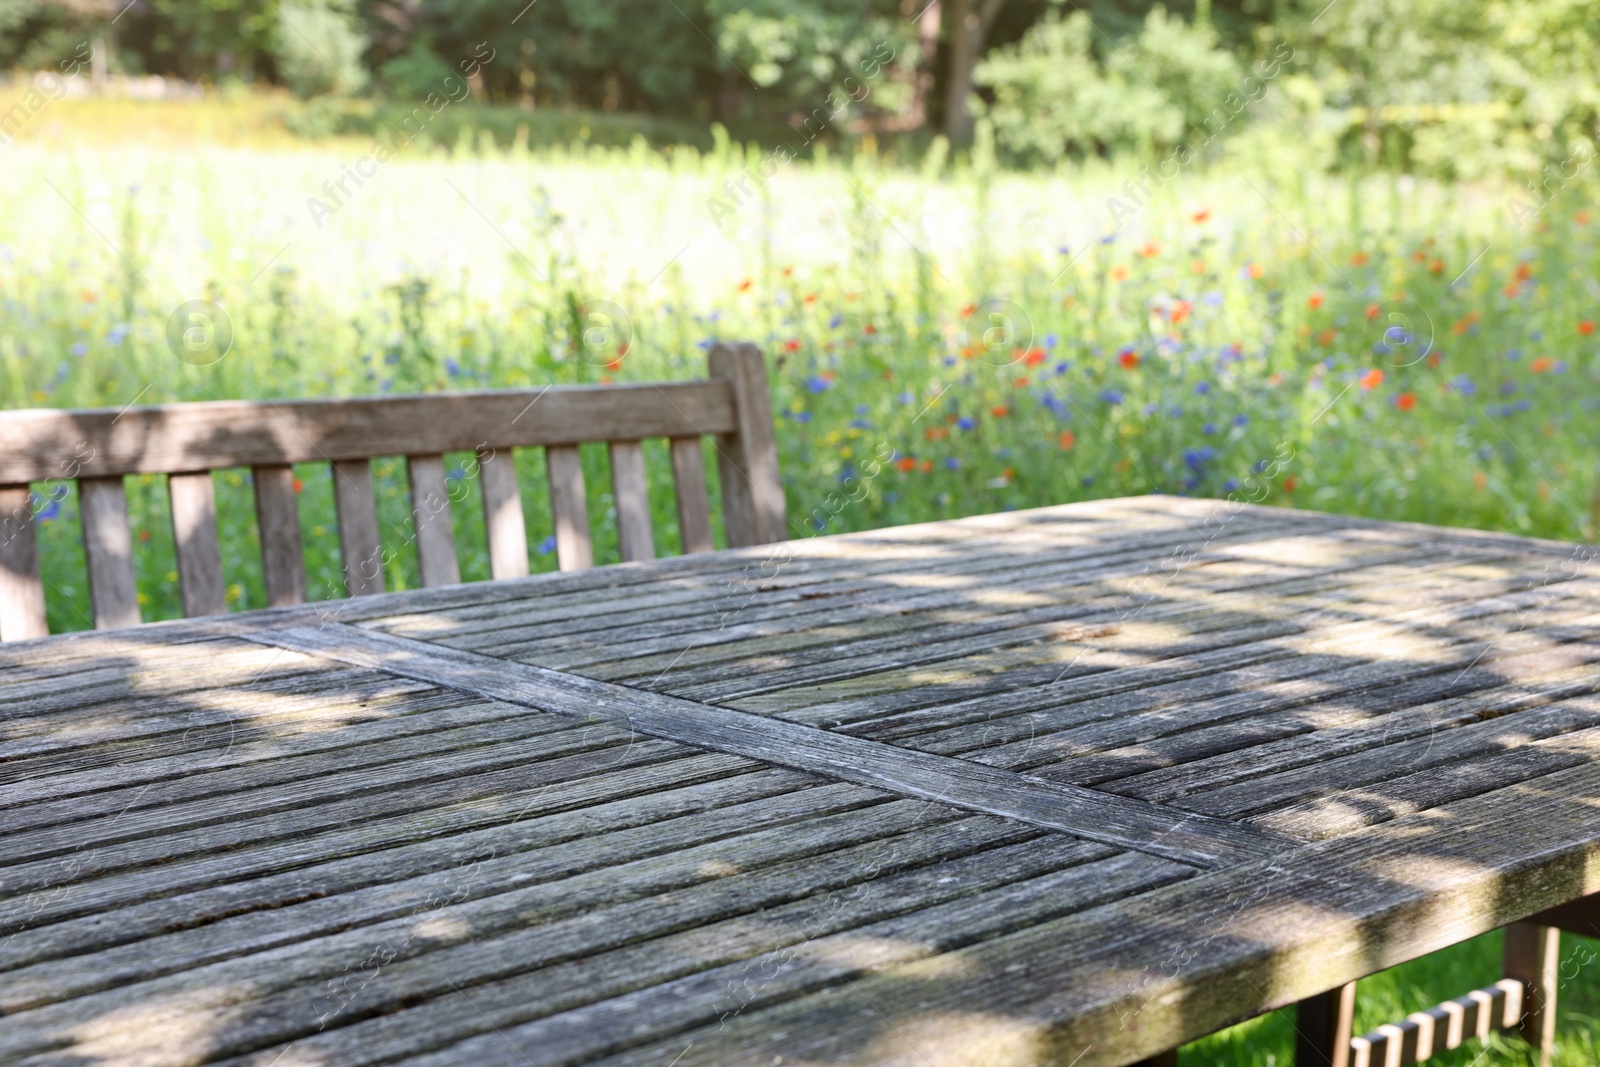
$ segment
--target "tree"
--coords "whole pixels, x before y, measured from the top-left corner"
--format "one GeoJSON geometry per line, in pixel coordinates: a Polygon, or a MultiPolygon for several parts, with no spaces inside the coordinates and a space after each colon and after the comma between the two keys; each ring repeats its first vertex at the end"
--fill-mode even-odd
{"type": "Polygon", "coordinates": [[[949,31],[949,65],[946,84],[946,133],[953,144],[962,145],[970,143],[973,133],[973,117],[969,101],[974,87],[974,69],[983,52],[989,31],[1005,0],[946,0],[949,31]]]}

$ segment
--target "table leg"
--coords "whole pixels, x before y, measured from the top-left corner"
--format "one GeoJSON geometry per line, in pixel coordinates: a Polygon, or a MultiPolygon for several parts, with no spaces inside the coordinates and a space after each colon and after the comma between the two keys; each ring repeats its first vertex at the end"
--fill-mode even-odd
{"type": "Polygon", "coordinates": [[[1540,1067],[1549,1067],[1553,1054],[1556,1014],[1560,929],[1528,922],[1518,922],[1506,926],[1504,948],[1504,975],[1524,984],[1523,1012],[1519,1029],[1521,1036],[1539,1052],[1540,1067]]]}
{"type": "Polygon", "coordinates": [[[1296,1050],[1294,1064],[1298,1067],[1349,1067],[1350,1063],[1356,983],[1352,982],[1298,1002],[1296,1013],[1296,1050]]]}
{"type": "Polygon", "coordinates": [[[1137,1062],[1130,1067],[1177,1067],[1177,1050],[1173,1049],[1137,1062]]]}

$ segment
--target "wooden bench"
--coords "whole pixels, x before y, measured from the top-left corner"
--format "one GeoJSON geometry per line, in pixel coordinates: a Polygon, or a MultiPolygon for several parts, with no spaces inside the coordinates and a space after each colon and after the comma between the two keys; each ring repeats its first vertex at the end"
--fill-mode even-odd
{"type": "Polygon", "coordinates": [[[221,401],[111,410],[29,410],[0,412],[0,641],[42,636],[48,632],[36,537],[34,483],[77,482],[94,625],[98,630],[140,623],[124,481],[126,475],[164,473],[168,480],[183,611],[190,618],[226,611],[211,471],[245,466],[252,470],[266,594],[270,607],[302,603],[307,590],[292,464],[317,462],[331,465],[346,591],[351,597],[383,592],[386,551],[380,543],[371,467],[374,456],[406,456],[411,493],[415,548],[423,586],[459,583],[444,453],[467,451],[478,456],[491,577],[499,579],[528,575],[528,549],[513,447],[544,447],[558,563],[566,571],[593,564],[579,443],[608,442],[621,558],[627,562],[655,556],[641,439],[669,440],[683,552],[706,552],[713,548],[701,437],[715,436],[727,542],[733,548],[784,539],[786,519],[763,356],[753,344],[717,344],[709,352],[709,380],[306,401],[221,401]]]}

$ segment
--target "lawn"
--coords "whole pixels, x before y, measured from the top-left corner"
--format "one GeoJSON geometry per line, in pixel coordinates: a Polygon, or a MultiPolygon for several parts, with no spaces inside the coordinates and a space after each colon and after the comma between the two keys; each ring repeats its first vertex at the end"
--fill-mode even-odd
{"type": "MultiPolygon", "coordinates": [[[[796,537],[1140,492],[1181,493],[1576,540],[1600,536],[1600,216],[1574,184],[1533,215],[1508,211],[1508,189],[1435,186],[1403,177],[1309,178],[1275,164],[1143,179],[1137,164],[1023,174],[1000,171],[984,155],[886,158],[865,142],[849,157],[786,163],[721,139],[715,148],[495,146],[463,126],[449,145],[423,135],[383,163],[363,139],[253,144],[184,143],[159,151],[115,138],[25,137],[0,149],[0,379],[4,406],[112,406],[213,398],[274,398],[695,377],[713,340],[755,339],[769,352],[782,464],[796,537]]],[[[1367,981],[1359,1026],[1374,1025],[1496,979],[1493,936],[1367,981]]],[[[72,488],[35,486],[52,630],[86,628],[89,610],[72,488]]],[[[140,595],[147,620],[180,614],[165,488],[154,476],[130,484],[140,595]]],[[[239,609],[263,604],[246,470],[219,481],[229,602],[239,609]]],[[[312,596],[342,593],[329,472],[308,464],[299,474],[312,596]]],[[[1286,1064],[1291,1021],[1280,1012],[1192,1046],[1185,1063],[1286,1064]]],[[[1570,939],[1563,1064],[1595,1064],[1600,984],[1580,942],[1570,939]]],[[[474,480],[465,456],[452,471],[464,579],[488,577],[474,480]]],[[[534,566],[555,568],[540,456],[521,461],[534,566]]],[[[409,521],[403,462],[378,463],[381,525],[397,547],[409,521]]],[[[650,451],[659,540],[676,545],[666,454],[650,451]]],[[[615,523],[605,494],[590,501],[599,559],[615,558],[615,523]]],[[[1463,1050],[1440,1063],[1522,1064],[1518,1051],[1463,1050]]],[[[387,587],[416,586],[415,560],[397,551],[387,587]]],[[[609,485],[603,448],[585,453],[591,487],[609,485]]]]}

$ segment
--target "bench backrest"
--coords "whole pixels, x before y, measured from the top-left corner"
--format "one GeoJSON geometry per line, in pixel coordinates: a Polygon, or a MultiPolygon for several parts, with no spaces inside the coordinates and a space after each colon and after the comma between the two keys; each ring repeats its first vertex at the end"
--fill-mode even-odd
{"type": "Polygon", "coordinates": [[[0,642],[47,634],[31,482],[77,482],[93,619],[97,629],[140,623],[124,475],[167,473],[184,615],[199,616],[226,611],[211,471],[237,467],[252,468],[266,595],[270,606],[302,603],[306,584],[292,463],[330,463],[347,594],[353,596],[383,592],[384,551],[380,545],[371,466],[374,456],[406,456],[411,493],[415,548],[423,586],[456,583],[458,575],[444,453],[477,453],[491,577],[516,578],[529,573],[525,525],[512,448],[545,448],[557,559],[563,571],[593,565],[579,443],[608,442],[620,554],[626,562],[655,556],[641,439],[668,439],[684,552],[713,549],[701,437],[715,437],[727,543],[737,548],[784,539],[786,522],[764,361],[754,344],[719,344],[710,349],[708,380],[305,401],[201,402],[128,409],[0,411],[0,642]]]}

